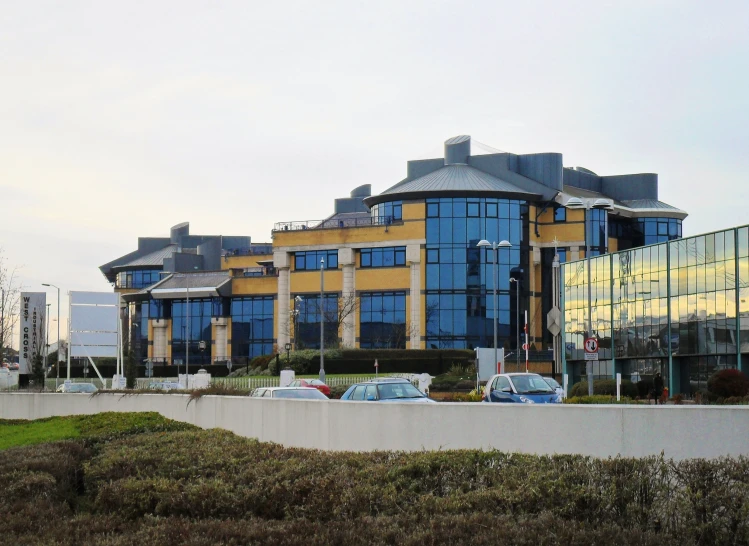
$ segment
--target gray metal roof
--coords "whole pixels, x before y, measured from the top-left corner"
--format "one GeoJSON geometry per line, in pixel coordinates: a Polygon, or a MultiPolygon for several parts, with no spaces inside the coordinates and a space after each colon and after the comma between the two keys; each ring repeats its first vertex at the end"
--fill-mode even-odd
{"type": "Polygon", "coordinates": [[[568,185],[564,185],[564,193],[573,196],[587,199],[604,198],[612,201],[616,210],[621,214],[625,216],[642,217],[646,217],[651,215],[655,217],[669,217],[683,219],[689,215],[686,212],[656,199],[644,199],[620,201],[602,193],[573,186],[568,185]]]}
{"type": "Polygon", "coordinates": [[[675,211],[684,212],[682,210],[660,201],[651,199],[640,199],[638,200],[628,200],[622,201],[626,206],[633,209],[647,209],[675,211]]]}
{"type": "Polygon", "coordinates": [[[181,273],[172,274],[149,289],[186,289],[189,283],[191,291],[195,288],[200,287],[208,287],[217,288],[231,278],[229,271],[213,271],[209,272],[181,273]]]}
{"type": "Polygon", "coordinates": [[[155,251],[127,262],[118,264],[112,268],[115,269],[128,268],[130,267],[163,266],[163,261],[171,256],[177,249],[178,245],[174,244],[170,244],[161,249],[155,251]]]}
{"type": "Polygon", "coordinates": [[[509,197],[517,197],[523,199],[534,199],[540,197],[536,194],[526,191],[515,185],[470,166],[466,165],[447,165],[426,175],[412,180],[405,180],[386,190],[376,197],[391,197],[395,196],[410,197],[425,197],[429,195],[447,195],[455,193],[469,193],[492,194],[501,193],[509,197]]]}

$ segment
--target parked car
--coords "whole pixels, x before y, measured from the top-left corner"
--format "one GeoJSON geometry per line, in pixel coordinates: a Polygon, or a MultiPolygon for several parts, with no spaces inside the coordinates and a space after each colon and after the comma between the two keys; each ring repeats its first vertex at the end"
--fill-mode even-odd
{"type": "Polygon", "coordinates": [[[565,396],[563,387],[553,378],[551,377],[544,376],[543,379],[563,400],[565,396]]]}
{"type": "Polygon", "coordinates": [[[289,385],[289,387],[310,387],[315,388],[324,394],[329,397],[330,395],[330,387],[323,382],[318,379],[297,379],[299,380],[292,381],[289,385]]]}
{"type": "Polygon", "coordinates": [[[352,385],[342,396],[340,400],[349,401],[367,401],[390,402],[427,403],[437,403],[429,398],[406,380],[391,381],[373,380],[352,385]]]}
{"type": "Polygon", "coordinates": [[[64,383],[58,387],[57,392],[64,393],[85,393],[89,394],[97,392],[98,388],[92,383],[64,383]]]}
{"type": "Polygon", "coordinates": [[[534,373],[507,373],[493,375],[487,383],[484,392],[483,401],[490,402],[536,404],[549,403],[561,403],[562,399],[547,383],[542,376],[534,373]]]}
{"type": "Polygon", "coordinates": [[[280,399],[294,399],[317,400],[328,400],[328,397],[317,389],[312,387],[262,387],[256,389],[251,393],[251,397],[258,397],[280,399]]]}
{"type": "Polygon", "coordinates": [[[185,390],[185,387],[181,384],[175,381],[157,381],[149,384],[148,388],[155,390],[162,390],[166,391],[175,390],[185,390]]]}

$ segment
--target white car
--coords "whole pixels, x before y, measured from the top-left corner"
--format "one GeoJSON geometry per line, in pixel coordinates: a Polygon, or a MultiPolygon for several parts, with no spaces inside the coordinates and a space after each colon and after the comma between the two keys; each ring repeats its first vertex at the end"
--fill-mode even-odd
{"type": "Polygon", "coordinates": [[[565,399],[565,395],[563,387],[553,378],[544,376],[543,378],[546,383],[553,389],[554,389],[557,394],[561,399],[565,399]]]}
{"type": "Polygon", "coordinates": [[[65,393],[82,393],[91,394],[97,392],[98,388],[92,383],[64,383],[58,387],[56,392],[65,393]]]}
{"type": "Polygon", "coordinates": [[[251,397],[258,397],[278,399],[294,399],[317,400],[328,400],[328,397],[317,389],[312,387],[262,387],[256,389],[252,392],[251,397]]]}

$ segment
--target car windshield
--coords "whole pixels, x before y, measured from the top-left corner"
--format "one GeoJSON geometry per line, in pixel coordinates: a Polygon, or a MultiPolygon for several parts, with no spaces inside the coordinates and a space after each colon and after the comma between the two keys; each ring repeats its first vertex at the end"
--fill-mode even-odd
{"type": "Polygon", "coordinates": [[[512,381],[518,394],[543,394],[552,393],[553,390],[540,375],[532,374],[524,375],[512,376],[512,381]]]}
{"type": "Polygon", "coordinates": [[[554,389],[559,388],[561,388],[561,386],[554,378],[548,377],[544,377],[544,381],[551,387],[554,389]]]}
{"type": "Polygon", "coordinates": [[[97,391],[97,388],[92,384],[72,384],[65,390],[72,393],[92,393],[97,391]]]}
{"type": "Polygon", "coordinates": [[[276,390],[273,394],[273,398],[302,399],[318,399],[325,400],[328,398],[318,390],[310,388],[302,388],[298,389],[276,390]]]}
{"type": "Polygon", "coordinates": [[[424,398],[424,395],[410,383],[405,382],[403,383],[398,383],[382,384],[378,385],[379,393],[379,399],[383,400],[392,399],[424,398]]]}

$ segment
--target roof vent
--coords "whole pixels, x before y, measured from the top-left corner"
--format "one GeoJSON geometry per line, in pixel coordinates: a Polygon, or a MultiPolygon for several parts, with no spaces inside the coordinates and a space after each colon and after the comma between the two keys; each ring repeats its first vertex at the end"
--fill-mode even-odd
{"type": "Polygon", "coordinates": [[[445,149],[445,165],[463,164],[467,164],[470,153],[471,136],[461,135],[449,139],[444,143],[445,149]]]}

